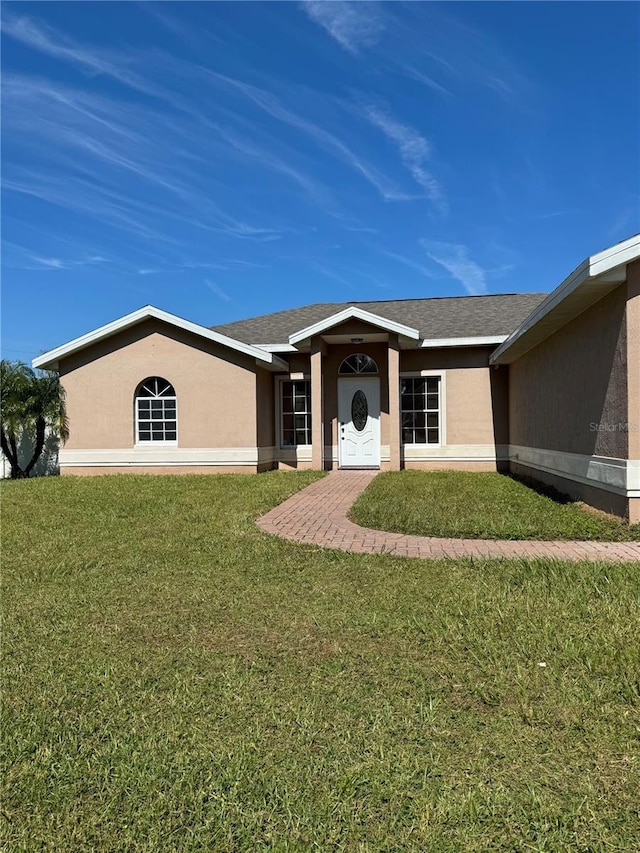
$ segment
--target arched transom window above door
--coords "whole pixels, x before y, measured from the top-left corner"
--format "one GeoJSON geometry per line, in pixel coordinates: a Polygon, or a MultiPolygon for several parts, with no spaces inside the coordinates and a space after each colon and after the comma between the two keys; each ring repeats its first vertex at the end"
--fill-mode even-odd
{"type": "Polygon", "coordinates": [[[351,355],[344,359],[339,368],[339,374],[343,375],[366,374],[377,374],[379,371],[376,362],[368,355],[360,353],[356,353],[351,355]]]}

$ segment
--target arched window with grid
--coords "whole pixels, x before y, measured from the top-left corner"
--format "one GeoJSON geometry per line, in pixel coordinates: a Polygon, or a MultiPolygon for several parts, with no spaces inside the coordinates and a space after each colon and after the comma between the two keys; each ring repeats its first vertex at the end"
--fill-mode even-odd
{"type": "Polygon", "coordinates": [[[177,400],[174,386],[162,377],[149,377],[139,384],[135,394],[136,444],[177,444],[177,400]]]}
{"type": "Polygon", "coordinates": [[[370,356],[360,353],[356,353],[349,356],[343,360],[339,367],[338,373],[342,375],[365,374],[376,374],[379,372],[377,364],[370,356]]]}

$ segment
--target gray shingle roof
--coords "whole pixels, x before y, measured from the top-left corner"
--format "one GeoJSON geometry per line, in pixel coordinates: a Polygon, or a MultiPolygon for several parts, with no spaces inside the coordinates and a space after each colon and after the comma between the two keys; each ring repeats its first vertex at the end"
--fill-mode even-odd
{"type": "Polygon", "coordinates": [[[448,297],[364,302],[318,303],[211,327],[215,331],[245,343],[256,344],[286,344],[291,334],[328,317],[352,305],[386,318],[418,329],[422,338],[429,339],[509,335],[542,302],[547,293],[525,293],[478,296],[448,297]]]}

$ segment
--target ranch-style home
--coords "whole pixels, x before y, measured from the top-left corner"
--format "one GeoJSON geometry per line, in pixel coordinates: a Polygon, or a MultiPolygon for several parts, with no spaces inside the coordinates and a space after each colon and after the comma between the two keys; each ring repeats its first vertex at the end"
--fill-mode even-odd
{"type": "Polygon", "coordinates": [[[59,370],[66,394],[71,437],[60,453],[61,474],[151,473],[261,471],[276,468],[457,468],[473,470],[506,470],[536,479],[599,508],[640,521],[640,239],[638,235],[586,259],[551,293],[508,294],[311,305],[208,328],[147,306],[34,359],[34,367],[59,370]]]}

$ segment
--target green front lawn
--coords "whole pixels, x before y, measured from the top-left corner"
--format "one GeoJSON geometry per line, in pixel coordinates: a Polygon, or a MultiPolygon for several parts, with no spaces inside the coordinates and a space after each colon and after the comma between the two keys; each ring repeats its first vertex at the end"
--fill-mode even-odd
{"type": "Polygon", "coordinates": [[[122,851],[128,853],[212,851],[315,851],[449,853],[492,850],[561,853],[628,851],[639,849],[640,707],[640,565],[510,561],[424,561],[343,553],[290,543],[261,533],[252,520],[318,476],[302,472],[252,476],[55,478],[2,484],[3,680],[2,849],[9,851],[122,851]]]}
{"type": "Polygon", "coordinates": [[[640,537],[640,524],[630,525],[614,517],[596,512],[577,503],[563,503],[544,495],[509,477],[493,472],[431,471],[385,472],[376,478],[356,502],[350,513],[352,520],[365,527],[434,537],[509,539],[639,541],[640,537]]]}

